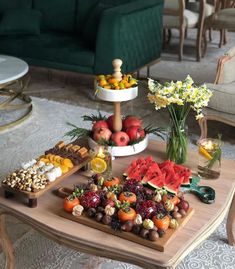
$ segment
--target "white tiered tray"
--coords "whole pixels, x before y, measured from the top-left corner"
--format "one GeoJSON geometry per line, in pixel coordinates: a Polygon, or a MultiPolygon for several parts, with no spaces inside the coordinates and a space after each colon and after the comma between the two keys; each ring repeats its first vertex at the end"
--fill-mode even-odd
{"type": "Polygon", "coordinates": [[[96,85],[97,92],[96,93],[97,97],[102,100],[112,102],[117,102],[128,101],[134,99],[138,96],[138,86],[136,87],[126,89],[116,90],[107,89],[103,88],[98,85],[96,85]]]}
{"type": "MultiPolygon", "coordinates": [[[[141,152],[147,148],[148,144],[148,135],[146,135],[146,137],[140,142],[136,144],[127,146],[119,147],[116,146],[110,147],[109,148],[111,155],[115,157],[128,156],[137,154],[141,152]]],[[[92,138],[88,138],[88,144],[91,149],[93,149],[98,145],[92,138]]]]}

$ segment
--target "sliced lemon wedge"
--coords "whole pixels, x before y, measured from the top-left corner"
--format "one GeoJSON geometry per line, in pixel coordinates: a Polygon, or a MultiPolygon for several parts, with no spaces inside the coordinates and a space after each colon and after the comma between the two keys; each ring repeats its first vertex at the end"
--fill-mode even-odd
{"type": "Polygon", "coordinates": [[[106,171],[107,167],[107,163],[101,158],[98,157],[94,158],[91,162],[91,168],[93,171],[94,172],[98,174],[100,174],[106,171]]]}

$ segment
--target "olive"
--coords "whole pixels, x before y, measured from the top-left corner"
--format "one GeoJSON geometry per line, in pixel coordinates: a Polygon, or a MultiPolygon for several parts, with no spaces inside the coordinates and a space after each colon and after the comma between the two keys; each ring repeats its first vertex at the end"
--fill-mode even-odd
{"type": "Polygon", "coordinates": [[[159,237],[159,235],[157,231],[153,229],[149,230],[149,235],[148,236],[150,241],[156,241],[159,237]]]}
{"type": "Polygon", "coordinates": [[[134,225],[132,229],[133,233],[138,235],[140,233],[141,229],[141,225],[134,225]]]}
{"type": "Polygon", "coordinates": [[[127,221],[121,226],[121,228],[122,230],[128,232],[130,232],[132,230],[133,226],[133,221],[129,221],[131,220],[127,221]]]}
{"type": "Polygon", "coordinates": [[[182,216],[182,217],[186,216],[187,213],[186,212],[184,209],[180,209],[179,212],[182,216]]]}
{"type": "Polygon", "coordinates": [[[96,213],[95,217],[98,222],[101,222],[103,217],[103,214],[101,212],[97,212],[99,213],[96,213]]]}
{"type": "Polygon", "coordinates": [[[97,208],[97,212],[105,213],[104,212],[104,208],[100,206],[97,208]]]}
{"type": "Polygon", "coordinates": [[[173,212],[172,217],[173,215],[173,218],[177,220],[178,219],[182,218],[182,215],[178,212],[173,212]]]}
{"type": "Polygon", "coordinates": [[[106,216],[103,216],[102,220],[103,224],[108,225],[112,224],[111,223],[112,217],[108,215],[104,215],[106,216]]]}
{"type": "Polygon", "coordinates": [[[148,238],[149,230],[148,230],[144,228],[142,228],[140,232],[140,236],[144,238],[148,238]]]}
{"type": "Polygon", "coordinates": [[[164,236],[165,232],[163,229],[158,229],[158,233],[160,238],[164,236]]]}
{"type": "Polygon", "coordinates": [[[92,218],[95,217],[96,213],[96,209],[94,208],[89,208],[87,212],[87,215],[92,218]]]}

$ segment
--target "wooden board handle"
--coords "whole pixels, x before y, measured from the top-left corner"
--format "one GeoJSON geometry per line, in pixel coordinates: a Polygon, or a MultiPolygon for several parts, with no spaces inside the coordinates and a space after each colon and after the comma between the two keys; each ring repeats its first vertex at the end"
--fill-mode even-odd
{"type": "Polygon", "coordinates": [[[57,190],[56,195],[61,198],[65,198],[72,194],[73,192],[73,190],[69,188],[63,187],[61,187],[57,190]]]}

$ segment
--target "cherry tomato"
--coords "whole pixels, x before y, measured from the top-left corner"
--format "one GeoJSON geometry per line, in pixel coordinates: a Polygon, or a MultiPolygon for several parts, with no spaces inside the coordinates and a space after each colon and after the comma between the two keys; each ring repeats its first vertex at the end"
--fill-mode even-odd
{"type": "Polygon", "coordinates": [[[156,216],[152,217],[154,218],[152,219],[156,227],[165,231],[166,230],[168,229],[170,224],[170,220],[169,216],[165,215],[167,216],[165,216],[162,218],[157,218],[156,216]]]}
{"type": "Polygon", "coordinates": [[[116,177],[113,177],[104,181],[104,186],[109,187],[113,187],[120,184],[120,179],[116,177]]]}
{"type": "Polygon", "coordinates": [[[65,198],[64,201],[63,206],[65,211],[70,212],[70,214],[73,210],[73,209],[75,206],[80,204],[80,202],[78,198],[73,196],[69,196],[65,198]]]}
{"type": "Polygon", "coordinates": [[[127,207],[123,209],[119,209],[118,214],[118,216],[119,220],[124,222],[130,220],[134,220],[136,216],[136,213],[134,209],[130,207],[127,207]]]}
{"type": "Polygon", "coordinates": [[[125,202],[125,201],[130,203],[131,204],[136,202],[137,198],[135,194],[131,192],[123,192],[119,195],[119,199],[121,202],[125,202]]]}

